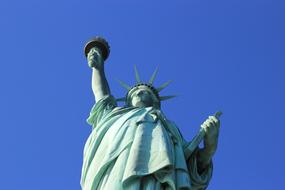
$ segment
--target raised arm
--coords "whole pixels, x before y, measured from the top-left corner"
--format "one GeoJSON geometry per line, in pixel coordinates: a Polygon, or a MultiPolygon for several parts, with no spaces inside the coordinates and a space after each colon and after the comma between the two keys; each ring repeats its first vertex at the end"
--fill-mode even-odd
{"type": "Polygon", "coordinates": [[[96,102],[97,102],[105,96],[110,94],[110,89],[105,75],[104,68],[104,60],[102,56],[101,50],[96,47],[95,47],[91,49],[90,50],[87,56],[88,64],[91,69],[92,67],[92,89],[95,96],[95,98],[96,102]]]}

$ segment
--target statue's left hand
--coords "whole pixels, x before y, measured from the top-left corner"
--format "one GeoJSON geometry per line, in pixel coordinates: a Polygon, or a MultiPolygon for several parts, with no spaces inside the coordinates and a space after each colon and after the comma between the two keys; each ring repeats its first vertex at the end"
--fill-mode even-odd
{"type": "Polygon", "coordinates": [[[204,145],[204,151],[208,153],[207,154],[212,156],[215,152],[217,148],[219,132],[220,124],[219,118],[216,116],[209,116],[208,119],[200,126],[205,130],[204,145]]]}

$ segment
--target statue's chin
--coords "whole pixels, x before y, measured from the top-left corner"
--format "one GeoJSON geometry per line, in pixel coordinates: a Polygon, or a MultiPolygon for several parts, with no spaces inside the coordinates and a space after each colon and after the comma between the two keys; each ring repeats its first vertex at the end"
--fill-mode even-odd
{"type": "Polygon", "coordinates": [[[149,107],[154,106],[150,103],[142,102],[135,102],[137,103],[133,104],[134,107],[138,107],[142,108],[145,107],[149,107]]]}

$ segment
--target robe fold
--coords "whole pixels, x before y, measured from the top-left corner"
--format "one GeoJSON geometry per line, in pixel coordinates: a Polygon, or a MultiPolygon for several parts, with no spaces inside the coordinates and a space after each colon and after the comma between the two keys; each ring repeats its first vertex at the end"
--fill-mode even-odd
{"type": "Polygon", "coordinates": [[[165,190],[178,190],[182,189],[195,190],[203,190],[207,187],[212,175],[212,164],[201,173],[198,173],[198,167],[195,152],[190,158],[188,163],[186,163],[183,150],[187,143],[182,136],[175,124],[167,119],[161,111],[152,107],[141,108],[129,107],[118,107],[113,96],[109,95],[98,101],[93,107],[87,120],[92,127],[92,131],[86,142],[84,149],[83,162],[81,178],[81,186],[83,190],[165,190]]]}

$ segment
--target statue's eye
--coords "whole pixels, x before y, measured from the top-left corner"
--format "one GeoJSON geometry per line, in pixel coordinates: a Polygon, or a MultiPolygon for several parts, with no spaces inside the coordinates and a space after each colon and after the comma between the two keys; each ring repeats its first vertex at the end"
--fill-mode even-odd
{"type": "Polygon", "coordinates": [[[136,94],[139,95],[143,95],[145,93],[142,91],[140,91],[136,94]]]}

